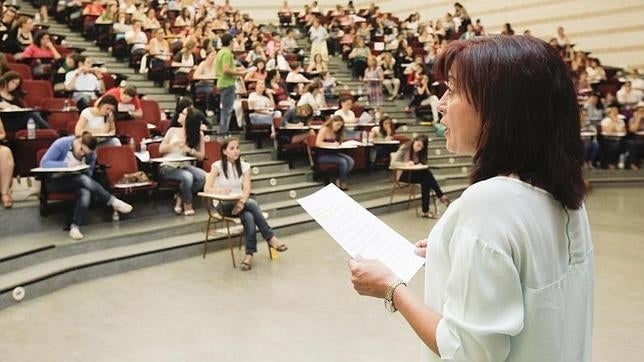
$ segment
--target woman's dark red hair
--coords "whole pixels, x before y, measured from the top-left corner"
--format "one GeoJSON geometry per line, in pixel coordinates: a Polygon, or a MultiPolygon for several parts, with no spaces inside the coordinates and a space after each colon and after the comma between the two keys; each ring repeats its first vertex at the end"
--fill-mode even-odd
{"type": "Polygon", "coordinates": [[[440,79],[453,81],[456,92],[466,97],[481,117],[482,129],[474,159],[471,182],[475,183],[500,175],[516,174],[522,180],[550,192],[565,208],[576,209],[581,206],[586,191],[582,176],[583,154],[576,92],[567,67],[555,49],[542,40],[528,36],[495,36],[452,42],[434,64],[434,71],[440,79]]]}

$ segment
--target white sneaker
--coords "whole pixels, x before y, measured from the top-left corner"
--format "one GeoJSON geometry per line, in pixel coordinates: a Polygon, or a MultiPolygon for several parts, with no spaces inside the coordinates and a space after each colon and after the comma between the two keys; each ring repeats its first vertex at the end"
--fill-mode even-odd
{"type": "Polygon", "coordinates": [[[117,198],[115,198],[111,206],[112,206],[114,210],[124,214],[127,214],[131,212],[133,208],[131,205],[117,198]]]}
{"type": "Polygon", "coordinates": [[[84,238],[84,236],[80,231],[78,227],[74,226],[73,225],[70,229],[69,233],[69,237],[74,240],[80,240],[84,238]]]}

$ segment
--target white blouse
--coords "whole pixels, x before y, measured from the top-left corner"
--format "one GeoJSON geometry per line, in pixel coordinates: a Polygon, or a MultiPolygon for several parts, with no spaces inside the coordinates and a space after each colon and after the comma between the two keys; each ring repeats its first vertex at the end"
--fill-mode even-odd
{"type": "Polygon", "coordinates": [[[232,163],[228,162],[227,169],[228,177],[226,177],[223,171],[222,162],[220,159],[212,164],[212,167],[216,168],[218,172],[218,176],[215,181],[215,188],[220,189],[227,188],[231,189],[231,195],[240,195],[242,192],[242,188],[243,174],[249,171],[251,166],[248,162],[241,161],[242,174],[237,176],[237,171],[232,163]]]}
{"type": "MultiPolygon", "coordinates": [[[[472,185],[448,209],[429,234],[426,264],[425,287],[425,304],[442,315],[436,332],[437,346],[442,359],[458,361],[591,361],[591,344],[593,313],[593,261],[591,235],[585,206],[575,210],[565,210],[548,192],[513,178],[499,176],[472,185]]],[[[439,361],[439,357],[423,345],[423,361],[439,361]]]]}

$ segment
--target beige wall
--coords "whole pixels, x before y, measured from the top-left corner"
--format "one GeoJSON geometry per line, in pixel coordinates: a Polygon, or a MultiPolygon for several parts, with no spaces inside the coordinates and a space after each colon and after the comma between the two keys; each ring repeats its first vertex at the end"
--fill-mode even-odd
{"type": "MultiPolygon", "coordinates": [[[[636,66],[644,69],[644,0],[472,0],[461,0],[472,18],[480,18],[488,31],[493,33],[500,32],[503,23],[510,22],[518,34],[529,28],[533,35],[546,39],[555,33],[557,26],[564,26],[569,36],[578,49],[588,50],[601,59],[603,63],[618,66],[636,66]]],[[[429,1],[425,0],[385,0],[375,2],[383,11],[390,11],[398,16],[406,16],[413,12],[419,12],[422,20],[435,19],[453,10],[454,0],[429,1]]],[[[282,1],[241,0],[231,1],[235,6],[250,13],[254,18],[276,22],[276,10],[281,7],[282,1]]],[[[337,3],[347,4],[347,1],[319,1],[321,9],[330,9],[337,3]]],[[[312,1],[293,0],[288,2],[294,10],[301,11],[304,4],[312,1]]],[[[366,7],[370,1],[353,1],[359,7],[366,7]]]]}

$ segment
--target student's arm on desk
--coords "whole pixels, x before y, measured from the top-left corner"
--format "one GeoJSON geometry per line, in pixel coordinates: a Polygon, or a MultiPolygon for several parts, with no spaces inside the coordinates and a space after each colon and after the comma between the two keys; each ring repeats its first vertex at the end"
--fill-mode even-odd
{"type": "Polygon", "coordinates": [[[324,141],[328,132],[328,128],[326,127],[322,127],[319,131],[316,138],[316,144],[315,142],[316,147],[329,147],[338,146],[341,144],[336,141],[337,142],[326,142],[324,141]]]}
{"type": "Polygon", "coordinates": [[[52,168],[67,167],[66,152],[60,147],[56,147],[52,144],[43,157],[40,162],[40,166],[44,168],[52,168]]]}

